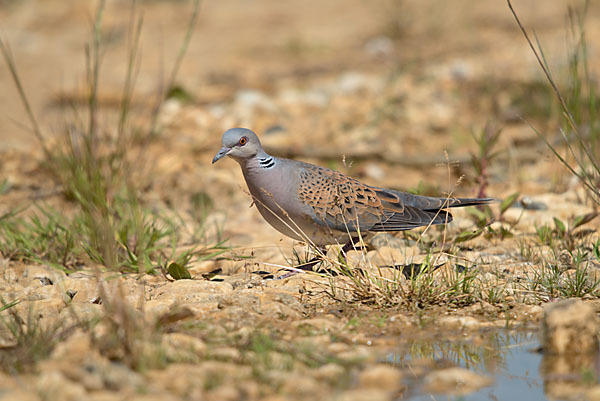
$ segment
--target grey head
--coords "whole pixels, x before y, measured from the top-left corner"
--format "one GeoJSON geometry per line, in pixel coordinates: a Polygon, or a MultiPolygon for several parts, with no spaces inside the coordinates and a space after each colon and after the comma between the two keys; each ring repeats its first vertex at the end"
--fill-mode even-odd
{"type": "Polygon", "coordinates": [[[245,128],[232,128],[225,132],[222,137],[222,147],[213,158],[212,162],[213,164],[225,156],[231,157],[240,163],[255,157],[265,155],[265,153],[257,136],[253,131],[245,128]]]}

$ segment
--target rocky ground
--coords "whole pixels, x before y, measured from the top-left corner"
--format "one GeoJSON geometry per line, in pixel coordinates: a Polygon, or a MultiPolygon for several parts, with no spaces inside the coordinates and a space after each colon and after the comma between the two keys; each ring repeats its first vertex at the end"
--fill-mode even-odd
{"type": "MultiPolygon", "coordinates": [[[[177,88],[159,110],[154,135],[128,143],[130,162],[144,208],[178,221],[175,244],[166,244],[152,265],[166,267],[173,257],[195,246],[202,251],[186,265],[192,279],[175,280],[160,269],[133,273],[100,265],[89,255],[68,255],[50,264],[62,227],[47,236],[30,224],[31,237],[42,242],[35,256],[18,251],[26,242],[9,245],[6,227],[0,231],[0,297],[5,306],[0,334],[0,400],[170,400],[284,400],[288,399],[397,400],[424,393],[464,395],[494,383],[493,375],[465,368],[465,346],[488,366],[502,365],[501,340],[537,331],[546,306],[562,298],[581,298],[594,316],[600,308],[600,261],[597,208],[581,184],[560,164],[530,126],[535,126],[551,143],[560,144],[561,113],[505,3],[494,1],[379,1],[310,1],[296,2],[205,2],[176,82],[177,88]],[[350,251],[347,260],[357,274],[342,275],[335,246],[327,252],[326,273],[307,272],[290,276],[286,268],[309,258],[309,247],[283,237],[265,223],[251,203],[239,167],[230,159],[211,166],[223,130],[237,125],[255,129],[269,153],[332,167],[370,184],[428,194],[484,195],[515,201],[495,204],[489,212],[459,210],[448,227],[372,238],[367,251],[350,251]],[[424,263],[440,268],[411,276],[402,267],[424,263]],[[476,141],[497,131],[498,139],[485,153],[476,141]],[[452,343],[441,358],[427,346],[452,343]]],[[[27,92],[49,144],[59,143],[64,127],[85,115],[85,54],[95,3],[72,0],[0,1],[0,17],[27,92]]],[[[0,224],[7,224],[15,211],[28,218],[50,209],[65,220],[76,214],[79,206],[50,168],[28,122],[7,69],[1,69],[0,224]]],[[[144,17],[136,91],[132,101],[132,126],[147,127],[155,98],[177,54],[192,7],[187,1],[139,1],[144,17]]],[[[102,131],[113,134],[127,62],[130,2],[108,1],[102,20],[106,44],[98,92],[102,131]]],[[[535,30],[558,77],[566,74],[566,8],[563,2],[514,1],[525,26],[535,30]]],[[[593,366],[593,362],[570,359],[540,367],[546,395],[572,399],[600,399],[597,379],[557,385],[570,371],[563,366],[593,366]]],[[[600,8],[591,3],[586,22],[588,38],[599,37],[600,8]]],[[[598,43],[590,40],[590,65],[598,65],[598,43]]]]}

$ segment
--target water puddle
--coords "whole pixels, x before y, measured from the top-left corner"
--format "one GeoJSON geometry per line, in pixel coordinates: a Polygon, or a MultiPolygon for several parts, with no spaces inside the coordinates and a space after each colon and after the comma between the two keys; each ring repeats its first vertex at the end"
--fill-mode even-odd
{"type": "Polygon", "coordinates": [[[435,336],[410,342],[400,347],[398,351],[388,354],[384,360],[408,373],[406,381],[407,388],[401,399],[410,401],[453,400],[475,401],[480,400],[523,400],[532,401],[552,399],[565,400],[590,399],[593,393],[600,395],[599,374],[600,361],[597,355],[579,355],[575,357],[551,357],[539,352],[539,340],[537,331],[515,331],[504,330],[478,334],[468,338],[446,338],[439,334],[435,336]],[[435,373],[448,372],[458,372],[459,379],[461,370],[465,377],[464,384],[457,385],[455,380],[450,384],[444,384],[444,376],[435,373]],[[471,372],[476,374],[469,376],[471,372]]]}

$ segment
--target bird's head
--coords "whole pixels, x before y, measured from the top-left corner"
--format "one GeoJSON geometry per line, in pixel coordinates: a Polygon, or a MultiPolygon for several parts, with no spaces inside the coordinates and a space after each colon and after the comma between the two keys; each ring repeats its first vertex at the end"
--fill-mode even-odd
{"type": "Polygon", "coordinates": [[[252,158],[262,151],[262,146],[256,134],[251,130],[244,128],[232,128],[225,132],[222,137],[222,147],[213,158],[212,162],[213,164],[225,156],[229,156],[233,158],[238,162],[252,158]]]}

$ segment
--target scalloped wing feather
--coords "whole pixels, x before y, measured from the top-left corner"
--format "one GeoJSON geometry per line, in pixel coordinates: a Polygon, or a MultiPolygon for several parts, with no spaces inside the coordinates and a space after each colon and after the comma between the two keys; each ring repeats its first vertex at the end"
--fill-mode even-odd
{"type": "Polygon", "coordinates": [[[334,230],[355,232],[359,230],[366,231],[396,231],[407,230],[431,224],[441,224],[451,221],[453,217],[448,213],[438,209],[445,204],[439,199],[422,197],[417,199],[424,208],[430,208],[436,210],[422,210],[418,207],[410,206],[405,203],[406,198],[403,193],[369,186],[338,172],[313,165],[305,165],[301,171],[298,194],[300,201],[311,207],[316,217],[316,222],[334,230]]]}

